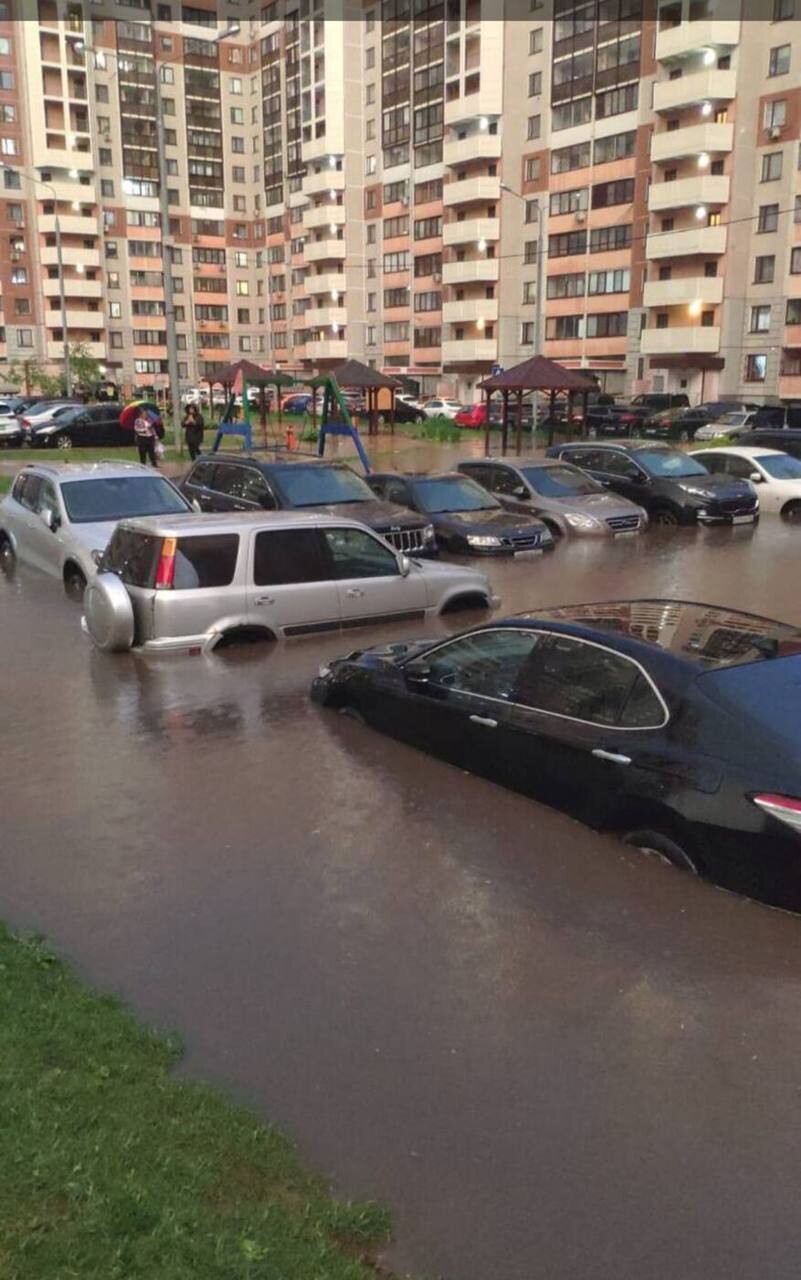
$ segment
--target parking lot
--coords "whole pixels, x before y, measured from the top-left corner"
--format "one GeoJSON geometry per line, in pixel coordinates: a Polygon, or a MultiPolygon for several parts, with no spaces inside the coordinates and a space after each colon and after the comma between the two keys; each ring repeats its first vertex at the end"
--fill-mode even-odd
{"type": "MultiPolygon", "coordinates": [[[[386,1260],[400,1272],[459,1280],[787,1277],[797,1274],[798,1059],[801,1048],[801,921],[708,887],[537,805],[310,705],[307,687],[319,664],[359,643],[415,634],[414,623],[186,659],[112,658],[92,650],[59,583],[20,569],[10,581],[0,576],[4,862],[2,914],[14,925],[42,930],[95,987],[121,992],[144,1018],[183,1035],[186,1071],[217,1081],[282,1126],[343,1195],[374,1196],[390,1205],[397,1233],[386,1260]]],[[[486,565],[505,612],[541,605],[635,596],[700,599],[799,623],[796,528],[765,519],[758,528],[654,530],[635,540],[577,540],[544,557],[486,565]]],[[[461,628],[481,615],[432,622],[431,633],[461,628]]]]}

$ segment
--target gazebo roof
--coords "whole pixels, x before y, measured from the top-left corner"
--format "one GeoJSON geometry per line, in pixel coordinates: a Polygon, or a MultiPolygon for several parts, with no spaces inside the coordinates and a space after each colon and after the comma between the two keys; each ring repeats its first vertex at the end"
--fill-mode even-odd
{"type": "Polygon", "coordinates": [[[388,388],[392,389],[402,386],[400,382],[356,360],[350,359],[330,371],[340,387],[364,389],[375,388],[388,388]]]}
{"type": "Polygon", "coordinates": [[[487,391],[497,391],[537,390],[544,391],[589,391],[597,389],[595,381],[580,372],[569,369],[541,355],[536,355],[498,375],[491,377],[478,384],[480,389],[487,391]]]}
{"type": "Polygon", "coordinates": [[[201,380],[213,385],[219,384],[241,390],[242,379],[246,380],[252,385],[266,385],[291,386],[295,385],[295,379],[290,375],[278,371],[266,369],[248,360],[240,360],[231,364],[215,368],[212,373],[201,380]]]}

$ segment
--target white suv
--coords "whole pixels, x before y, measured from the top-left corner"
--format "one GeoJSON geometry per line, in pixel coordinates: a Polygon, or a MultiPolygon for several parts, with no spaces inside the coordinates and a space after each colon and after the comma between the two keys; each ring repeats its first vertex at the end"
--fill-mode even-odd
{"type": "Polygon", "coordinates": [[[138,463],[99,462],[83,464],[38,464],[25,466],[17,476],[10,493],[0,504],[0,559],[6,563],[15,558],[62,579],[68,594],[79,599],[118,521],[124,517],[154,515],[195,516],[191,504],[164,475],[138,463]]]}

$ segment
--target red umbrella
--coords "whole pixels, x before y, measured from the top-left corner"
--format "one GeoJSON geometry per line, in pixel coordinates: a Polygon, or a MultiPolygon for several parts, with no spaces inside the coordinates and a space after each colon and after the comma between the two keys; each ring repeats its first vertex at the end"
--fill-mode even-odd
{"type": "Polygon", "coordinates": [[[126,405],[121,412],[119,421],[122,428],[132,430],[136,419],[142,411],[146,411],[150,415],[160,419],[161,415],[158,406],[152,402],[143,400],[139,400],[126,405]]]}

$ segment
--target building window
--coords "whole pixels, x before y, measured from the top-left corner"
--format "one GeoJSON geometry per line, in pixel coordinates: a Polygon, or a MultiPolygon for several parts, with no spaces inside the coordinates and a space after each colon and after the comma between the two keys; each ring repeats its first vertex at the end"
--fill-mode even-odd
{"type": "Polygon", "coordinates": [[[524,247],[524,257],[523,259],[524,265],[531,265],[536,263],[537,259],[537,251],[538,241],[526,241],[524,247]]]}
{"type": "Polygon", "coordinates": [[[365,56],[365,70],[372,70],[375,66],[375,47],[371,46],[366,49],[365,56]]]}
{"type": "Polygon", "coordinates": [[[638,90],[639,86],[637,82],[596,94],[596,106],[595,113],[597,119],[607,118],[613,115],[636,110],[638,105],[638,90]]]}
{"type": "Polygon", "coordinates": [[[536,285],[534,281],[528,281],[523,284],[522,297],[523,304],[531,304],[535,302],[536,298],[536,285]]]}
{"type": "Polygon", "coordinates": [[[560,173],[590,166],[591,145],[588,141],[552,151],[551,156],[551,173],[560,173]]]}
{"type": "Polygon", "coordinates": [[[628,312],[606,312],[587,315],[585,332],[587,338],[596,338],[618,336],[625,336],[628,322],[628,312]]]}
{"type": "Polygon", "coordinates": [[[758,305],[751,307],[750,322],[750,332],[768,332],[770,328],[771,308],[769,305],[758,305]]]}
{"type": "Polygon", "coordinates": [[[376,98],[376,85],[371,83],[366,86],[365,93],[365,105],[374,105],[376,98]]]}
{"type": "Polygon", "coordinates": [[[33,329],[20,329],[16,329],[17,345],[22,348],[33,348],[33,329]]]}
{"type": "Polygon", "coordinates": [[[780,150],[776,152],[766,153],[762,156],[761,177],[762,182],[779,180],[782,175],[782,162],[783,154],[780,150]]]}
{"type": "Polygon", "coordinates": [[[528,116],[527,129],[527,140],[535,140],[540,138],[541,134],[541,115],[528,116]]]}
{"type": "Polygon", "coordinates": [[[790,274],[801,274],[801,245],[792,249],[790,260],[790,274]]]}
{"type": "Polygon", "coordinates": [[[759,208],[758,223],[758,232],[761,233],[773,232],[777,230],[779,206],[776,202],[776,204],[764,205],[759,208]]]}
{"type": "Polygon", "coordinates": [[[785,44],[771,49],[769,57],[769,76],[775,76],[788,73],[790,69],[791,53],[791,44],[785,44]]]}
{"type": "Polygon", "coordinates": [[[789,325],[801,325],[801,298],[795,298],[787,300],[786,308],[785,323],[789,325]]]}
{"type": "Polygon", "coordinates": [[[765,103],[763,120],[764,128],[768,130],[775,129],[781,129],[786,124],[787,110],[787,103],[786,99],[776,99],[765,103]]]}
{"type": "Polygon", "coordinates": [[[759,284],[770,283],[774,281],[775,261],[774,255],[762,255],[755,258],[754,282],[759,284]]]}
{"type": "Polygon", "coordinates": [[[530,30],[529,39],[529,54],[532,55],[541,52],[543,48],[543,27],[530,30]]]}
{"type": "Polygon", "coordinates": [[[585,272],[547,276],[547,296],[550,300],[554,298],[577,297],[584,296],[585,290],[585,272]]]}
{"type": "MultiPolygon", "coordinates": [[[[567,101],[552,108],[552,130],[557,131],[589,122],[592,116],[592,96],[587,96],[567,101]]],[[[586,146],[589,150],[589,142],[586,146]]]]}
{"type": "Polygon", "coordinates": [[[537,71],[529,74],[528,81],[528,96],[531,97],[541,95],[542,89],[542,71],[537,71]]]}
{"type": "Polygon", "coordinates": [[[592,186],[592,209],[632,203],[634,194],[634,178],[627,178],[592,186]]]}
{"type": "Polygon", "coordinates": [[[555,340],[581,338],[583,331],[584,316],[568,315],[564,316],[548,317],[546,321],[546,340],[555,340]]]}
{"type": "Polygon", "coordinates": [[[751,382],[764,382],[766,377],[767,363],[767,356],[763,354],[750,354],[746,356],[745,369],[745,380],[751,382]]]}
{"type": "Polygon", "coordinates": [[[669,313],[665,312],[660,312],[656,314],[656,329],[667,329],[669,326],[669,313]]]}
{"type": "Polygon", "coordinates": [[[592,295],[628,292],[630,287],[630,270],[625,268],[595,271],[589,273],[588,284],[588,293],[592,295]]]}
{"type": "Polygon", "coordinates": [[[525,176],[525,180],[530,182],[539,180],[541,166],[540,161],[540,156],[528,157],[525,162],[525,167],[524,172],[525,176]]]}
{"type": "Polygon", "coordinates": [[[550,197],[549,213],[553,216],[573,213],[586,210],[588,206],[588,188],[584,187],[561,192],[554,192],[550,197]]]}
{"type": "Polygon", "coordinates": [[[706,310],[702,312],[701,321],[701,327],[714,327],[714,322],[715,314],[713,310],[706,310]]]}
{"type": "MultiPolygon", "coordinates": [[[[598,165],[616,160],[630,157],[634,155],[636,143],[636,130],[626,132],[599,139],[594,142],[593,157],[593,164],[598,165]]],[[[664,177],[667,181],[667,172],[664,177]]]]}
{"type": "Polygon", "coordinates": [[[631,222],[623,226],[607,227],[596,227],[590,233],[590,253],[606,253],[612,249],[627,249],[631,243],[631,222]]]}
{"type": "Polygon", "coordinates": [[[528,322],[524,322],[521,327],[521,345],[533,345],[535,338],[535,323],[530,321],[528,322]]]}

